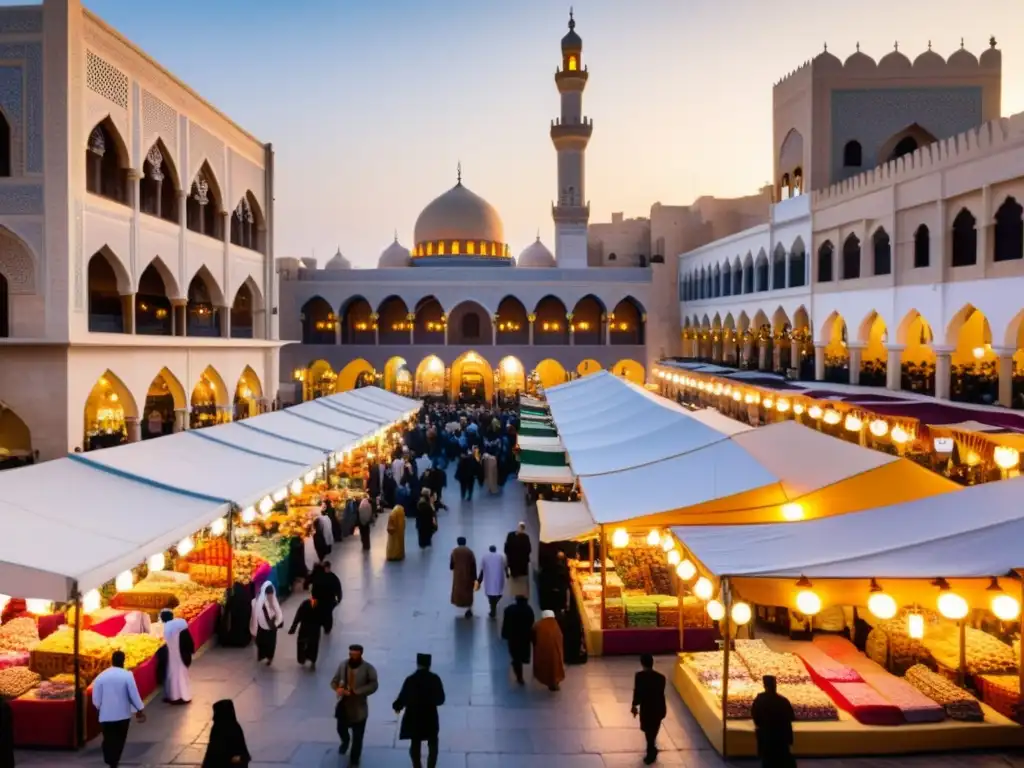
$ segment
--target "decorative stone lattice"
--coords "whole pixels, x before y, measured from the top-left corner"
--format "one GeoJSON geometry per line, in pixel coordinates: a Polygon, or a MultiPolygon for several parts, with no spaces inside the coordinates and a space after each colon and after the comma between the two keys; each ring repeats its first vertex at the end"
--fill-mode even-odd
{"type": "Polygon", "coordinates": [[[147,139],[158,134],[172,152],[177,145],[177,115],[176,111],[147,90],[142,90],[143,133],[147,139]]]}
{"type": "Polygon", "coordinates": [[[96,126],[91,133],[89,138],[88,145],[89,151],[98,156],[103,157],[106,151],[106,138],[104,132],[100,126],[96,126]]]}
{"type": "Polygon", "coordinates": [[[165,177],[164,173],[162,169],[162,164],[164,160],[163,155],[158,145],[154,144],[147,154],[147,159],[150,164],[150,168],[149,177],[155,181],[162,181],[165,177]]]}
{"type": "Polygon", "coordinates": [[[209,190],[209,183],[205,178],[201,171],[196,177],[193,183],[193,197],[199,205],[204,206],[208,204],[209,200],[208,194],[209,190]]]}
{"type": "Polygon", "coordinates": [[[9,292],[13,295],[35,294],[35,273],[33,259],[22,244],[6,233],[0,233],[0,271],[7,279],[9,292]]]}
{"type": "Polygon", "coordinates": [[[43,213],[43,193],[42,186],[37,184],[20,184],[16,185],[6,185],[0,186],[0,214],[7,215],[34,215],[43,213]]]}
{"type": "Polygon", "coordinates": [[[90,51],[87,54],[87,84],[89,89],[125,109],[128,109],[129,80],[127,76],[118,69],[90,51]]]}
{"type": "Polygon", "coordinates": [[[246,196],[243,196],[235,210],[235,215],[238,220],[250,224],[254,223],[254,216],[246,196]]]}
{"type": "Polygon", "coordinates": [[[43,27],[41,6],[30,7],[8,8],[0,11],[0,30],[4,34],[30,34],[42,32],[43,27]]]}
{"type": "MultiPolygon", "coordinates": [[[[22,66],[10,65],[2,68],[7,72],[0,79],[0,100],[11,123],[12,133],[12,147],[17,148],[25,144],[25,169],[20,168],[21,153],[17,150],[12,158],[12,171],[19,175],[23,169],[35,173],[42,173],[43,142],[42,45],[38,43],[0,43],[0,60],[8,62],[24,61],[24,79],[21,74],[22,66]],[[23,110],[27,119],[23,119],[23,110]]],[[[1,20],[6,11],[0,11],[1,20]]],[[[6,26],[0,25],[0,29],[7,30],[6,26]]]]}

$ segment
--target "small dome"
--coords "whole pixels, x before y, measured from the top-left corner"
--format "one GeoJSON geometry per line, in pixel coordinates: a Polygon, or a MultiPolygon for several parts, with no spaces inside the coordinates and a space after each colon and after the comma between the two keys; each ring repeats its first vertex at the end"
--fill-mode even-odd
{"type": "Polygon", "coordinates": [[[914,68],[943,69],[946,63],[943,57],[934,51],[930,48],[921,54],[914,60],[913,64],[914,68]]]}
{"type": "Polygon", "coordinates": [[[378,268],[398,268],[410,266],[411,258],[409,250],[402,246],[398,241],[396,236],[395,240],[381,253],[378,263],[378,268]]]}
{"type": "Polygon", "coordinates": [[[414,240],[417,244],[435,241],[453,240],[504,243],[503,225],[497,211],[488,202],[465,187],[461,182],[428,204],[419,215],[414,228],[414,240]]]}
{"type": "Polygon", "coordinates": [[[814,68],[820,71],[828,71],[839,70],[843,67],[840,59],[826,50],[814,57],[812,61],[814,68]]]}
{"type": "Polygon", "coordinates": [[[351,264],[341,252],[339,247],[336,253],[325,265],[325,269],[333,271],[338,270],[347,270],[352,268],[351,264]]]}
{"type": "Polygon", "coordinates": [[[845,60],[844,64],[844,68],[848,70],[861,71],[874,70],[876,67],[876,62],[869,56],[863,53],[858,49],[845,60]]]}
{"type": "Polygon", "coordinates": [[[1001,53],[999,49],[995,47],[995,39],[993,38],[990,43],[990,47],[983,52],[979,58],[980,66],[984,68],[997,68],[1001,66],[1001,53]]]}
{"type": "Polygon", "coordinates": [[[517,260],[517,266],[527,268],[551,268],[555,267],[555,258],[547,247],[543,244],[538,236],[535,242],[522,251],[517,260]]]}
{"type": "Polygon", "coordinates": [[[978,59],[970,52],[961,47],[950,56],[947,63],[951,66],[964,67],[978,67],[978,59]]]}
{"type": "Polygon", "coordinates": [[[882,57],[878,64],[878,68],[885,68],[891,70],[909,70],[912,66],[911,61],[902,53],[897,50],[895,50],[882,57]]]}
{"type": "Polygon", "coordinates": [[[569,26],[569,32],[561,39],[561,47],[563,51],[580,51],[582,48],[582,40],[579,35],[575,32],[575,22],[573,16],[572,10],[570,10],[569,26]]]}

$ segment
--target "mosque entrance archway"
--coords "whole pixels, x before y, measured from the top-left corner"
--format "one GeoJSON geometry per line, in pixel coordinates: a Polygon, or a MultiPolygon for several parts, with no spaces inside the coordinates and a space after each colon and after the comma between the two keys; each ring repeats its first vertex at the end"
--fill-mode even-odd
{"type": "Polygon", "coordinates": [[[413,378],[408,366],[403,366],[398,371],[396,375],[394,393],[407,397],[412,397],[413,393],[413,378]]]}
{"type": "Polygon", "coordinates": [[[246,366],[237,382],[234,397],[234,420],[240,420],[260,414],[260,403],[263,398],[263,392],[261,382],[251,367],[246,366]]]}
{"type": "Polygon", "coordinates": [[[184,423],[183,419],[188,407],[184,389],[178,379],[165,367],[157,375],[150,384],[143,410],[144,420],[141,425],[142,439],[148,439],[171,433],[175,430],[176,423],[181,427],[184,423]]]}
{"type": "Polygon", "coordinates": [[[302,401],[309,401],[320,397],[334,394],[337,380],[337,376],[332,367],[327,361],[321,359],[315,361],[304,371],[296,371],[296,378],[302,382],[302,401]]]}
{"type": "Polygon", "coordinates": [[[333,394],[351,390],[374,384],[376,380],[376,373],[372,365],[364,359],[358,358],[349,363],[338,372],[333,394]]]}
{"type": "Polygon", "coordinates": [[[435,355],[430,355],[422,360],[417,367],[414,378],[415,393],[421,397],[443,397],[445,390],[445,365],[441,359],[435,355]]]}
{"type": "Polygon", "coordinates": [[[384,389],[394,392],[396,390],[398,374],[403,368],[407,369],[407,364],[405,359],[399,356],[392,356],[386,363],[384,367],[383,378],[383,385],[384,389]]]}
{"type": "Polygon", "coordinates": [[[0,402],[0,470],[17,467],[29,463],[33,456],[31,437],[31,433],[25,422],[12,410],[7,407],[4,403],[0,402]]]}
{"type": "Polygon", "coordinates": [[[83,450],[86,451],[119,445],[127,441],[129,436],[129,426],[138,427],[138,409],[131,392],[117,376],[107,369],[97,381],[87,398],[84,411],[84,437],[83,450]]]}
{"type": "Polygon", "coordinates": [[[568,377],[565,368],[558,361],[548,358],[538,363],[531,378],[535,379],[535,383],[539,384],[546,388],[557,386],[566,382],[568,377]]]}
{"type": "Polygon", "coordinates": [[[468,300],[462,302],[453,308],[449,314],[447,322],[448,332],[448,343],[460,345],[490,345],[494,343],[492,323],[491,318],[487,310],[475,301],[468,300]]]}
{"type": "Polygon", "coordinates": [[[593,359],[585,359],[579,363],[576,369],[577,374],[582,377],[596,373],[602,370],[603,368],[600,363],[593,359]]]}
{"type": "Polygon", "coordinates": [[[190,428],[195,429],[218,425],[231,420],[230,405],[227,388],[221,376],[212,366],[208,366],[202,373],[191,394],[191,423],[190,428]]]}
{"type": "Polygon", "coordinates": [[[504,397],[514,397],[516,393],[525,391],[526,386],[525,379],[525,369],[521,361],[513,356],[507,356],[500,361],[497,372],[498,390],[504,397]]]}
{"type": "Polygon", "coordinates": [[[459,401],[475,403],[488,402],[492,400],[494,392],[494,373],[488,362],[474,351],[469,351],[458,358],[453,363],[451,368],[450,395],[453,401],[459,401]]]}
{"type": "Polygon", "coordinates": [[[612,368],[613,373],[633,383],[643,386],[645,382],[645,369],[643,365],[631,359],[625,359],[617,362],[612,368]]]}

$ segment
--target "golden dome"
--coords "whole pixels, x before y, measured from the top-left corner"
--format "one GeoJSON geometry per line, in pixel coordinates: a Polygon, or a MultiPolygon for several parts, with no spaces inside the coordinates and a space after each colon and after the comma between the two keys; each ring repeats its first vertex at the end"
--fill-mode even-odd
{"type": "Polygon", "coordinates": [[[485,200],[468,189],[459,182],[456,186],[435,199],[425,207],[417,219],[414,229],[414,241],[418,244],[436,241],[482,241],[490,243],[504,243],[503,224],[497,211],[485,200]]]}

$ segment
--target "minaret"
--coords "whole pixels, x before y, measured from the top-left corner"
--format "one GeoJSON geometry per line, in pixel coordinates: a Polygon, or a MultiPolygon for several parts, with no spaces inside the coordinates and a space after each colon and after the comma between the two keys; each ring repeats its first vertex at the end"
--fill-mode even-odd
{"type": "Polygon", "coordinates": [[[561,117],[551,123],[550,134],[557,153],[558,171],[558,201],[551,207],[555,226],[555,241],[556,263],[559,268],[587,268],[587,228],[589,217],[589,203],[585,195],[585,152],[592,133],[592,122],[582,114],[582,95],[589,75],[582,63],[582,40],[576,32],[572,9],[569,10],[569,31],[561,40],[562,62],[555,74],[555,82],[561,97],[561,117]]]}

